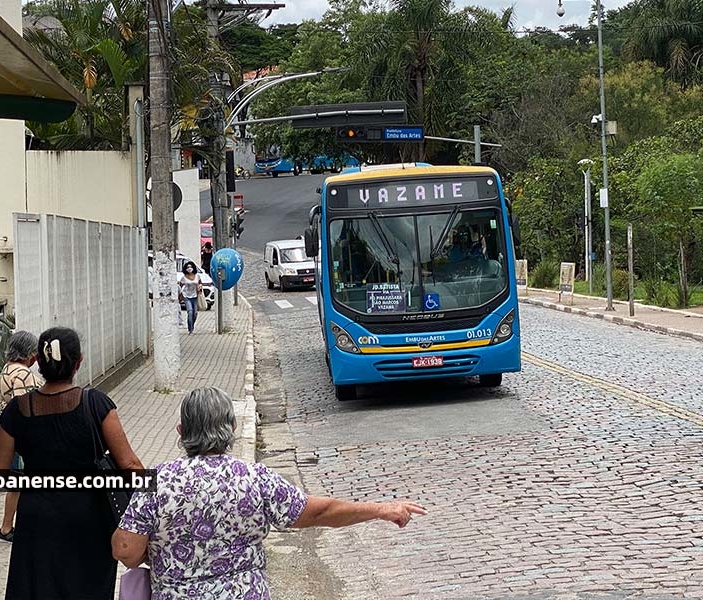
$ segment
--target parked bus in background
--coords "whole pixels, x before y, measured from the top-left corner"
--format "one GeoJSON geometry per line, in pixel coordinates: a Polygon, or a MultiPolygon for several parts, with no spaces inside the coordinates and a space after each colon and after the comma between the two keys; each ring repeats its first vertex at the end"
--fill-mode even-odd
{"type": "Polygon", "coordinates": [[[321,189],[321,203],[310,211],[310,228],[305,232],[306,254],[317,257],[316,285],[322,330],[325,343],[325,355],[338,400],[354,399],[359,384],[434,378],[478,376],[483,386],[500,386],[503,373],[521,370],[518,304],[514,262],[513,226],[518,237],[497,172],[485,167],[410,165],[390,165],[350,169],[326,179],[321,189]]]}
{"type": "Polygon", "coordinates": [[[266,174],[276,177],[282,173],[291,173],[296,176],[307,170],[312,174],[328,172],[337,173],[345,167],[359,166],[358,160],[350,156],[345,157],[339,160],[323,155],[314,158],[311,162],[307,162],[291,158],[271,157],[266,158],[262,157],[257,157],[255,167],[257,174],[266,174]]]}

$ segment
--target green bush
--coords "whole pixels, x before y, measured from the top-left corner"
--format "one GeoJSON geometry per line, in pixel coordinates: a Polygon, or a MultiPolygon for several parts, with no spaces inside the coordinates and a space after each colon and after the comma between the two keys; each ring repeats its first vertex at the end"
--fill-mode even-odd
{"type": "Polygon", "coordinates": [[[676,286],[661,278],[653,277],[649,277],[643,280],[642,285],[644,289],[646,303],[662,307],[674,307],[678,300],[676,286]]]}
{"type": "Polygon", "coordinates": [[[612,281],[613,297],[620,300],[629,300],[629,272],[621,269],[615,269],[612,274],[612,281]]]}
{"type": "Polygon", "coordinates": [[[593,293],[598,296],[606,296],[606,269],[604,264],[600,263],[594,263],[592,269],[593,289],[593,293]]]}
{"type": "Polygon", "coordinates": [[[544,289],[553,288],[557,286],[559,280],[560,270],[560,264],[554,261],[548,260],[544,260],[536,266],[532,273],[532,282],[530,286],[544,289]]]}

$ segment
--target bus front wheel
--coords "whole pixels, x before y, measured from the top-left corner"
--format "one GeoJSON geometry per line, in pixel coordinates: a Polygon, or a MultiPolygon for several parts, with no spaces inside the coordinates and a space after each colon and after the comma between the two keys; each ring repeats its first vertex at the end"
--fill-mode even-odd
{"type": "Polygon", "coordinates": [[[344,401],[355,400],[357,396],[357,391],[355,385],[335,385],[335,395],[338,401],[344,401]]]}
{"type": "Polygon", "coordinates": [[[480,385],[484,387],[497,387],[501,385],[502,381],[502,373],[496,374],[490,374],[480,375],[479,378],[480,385]]]}

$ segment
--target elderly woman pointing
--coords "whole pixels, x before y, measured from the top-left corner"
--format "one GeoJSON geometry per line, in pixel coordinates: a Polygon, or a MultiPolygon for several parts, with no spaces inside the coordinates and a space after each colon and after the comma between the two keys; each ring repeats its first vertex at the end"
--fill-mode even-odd
{"type": "Polygon", "coordinates": [[[257,600],[270,598],[263,568],[266,564],[263,543],[272,526],[279,529],[319,526],[342,527],[380,518],[404,528],[415,514],[426,515],[426,510],[418,504],[410,502],[353,502],[310,496],[262,464],[246,464],[227,453],[232,444],[236,425],[231,399],[215,387],[191,391],[181,404],[181,422],[177,429],[187,456],[157,467],[157,493],[136,493],[112,539],[114,557],[130,568],[148,560],[151,565],[152,600],[177,600],[196,597],[221,600],[236,599],[257,600]]]}

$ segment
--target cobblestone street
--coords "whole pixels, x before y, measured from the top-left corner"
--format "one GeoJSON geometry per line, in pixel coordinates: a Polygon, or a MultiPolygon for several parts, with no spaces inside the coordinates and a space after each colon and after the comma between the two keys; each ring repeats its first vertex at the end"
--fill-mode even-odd
{"type": "Polygon", "coordinates": [[[703,597],[703,521],[700,496],[703,479],[700,456],[703,418],[702,380],[703,346],[699,343],[522,304],[523,372],[506,376],[499,390],[485,390],[472,381],[366,387],[359,401],[338,403],[324,363],[316,310],[297,300],[315,292],[281,293],[262,290],[259,280],[244,283],[255,310],[266,312],[279,358],[287,419],[295,441],[297,465],[309,493],[356,499],[410,498],[421,502],[431,511],[401,532],[381,523],[321,532],[316,541],[317,556],[342,584],[341,599],[398,598],[698,598],[703,597]],[[294,306],[276,311],[269,298],[284,299],[294,306]]]}

